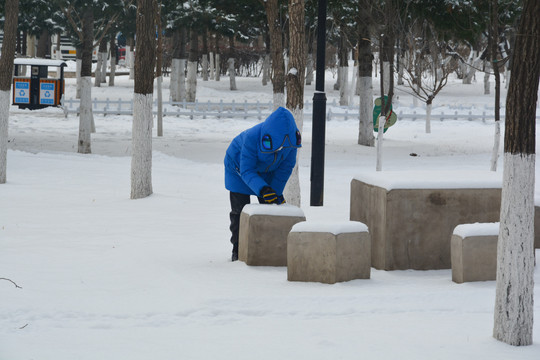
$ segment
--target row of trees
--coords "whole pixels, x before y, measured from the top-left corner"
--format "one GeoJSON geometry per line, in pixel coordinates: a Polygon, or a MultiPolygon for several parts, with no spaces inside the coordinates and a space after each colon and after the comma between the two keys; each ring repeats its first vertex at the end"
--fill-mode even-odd
{"type": "MultiPolygon", "coordinates": [[[[491,69],[496,76],[496,91],[500,89],[499,71],[509,69],[509,61],[516,28],[516,20],[521,12],[521,4],[511,0],[487,0],[475,2],[464,2],[449,0],[329,0],[327,43],[329,48],[336,49],[335,56],[328,56],[329,61],[338,60],[338,79],[335,88],[340,90],[342,106],[348,103],[352,87],[361,100],[358,144],[374,146],[374,138],[371,130],[373,55],[378,53],[382,78],[380,93],[390,95],[382,113],[383,119],[392,101],[394,72],[398,74],[397,83],[408,85],[413,95],[427,104],[426,132],[430,132],[430,118],[432,102],[445,85],[450,74],[454,72],[466,83],[470,82],[478,68],[491,69]],[[357,62],[353,84],[347,84],[348,61],[352,56],[357,62]]],[[[282,106],[287,82],[285,65],[295,47],[289,35],[292,21],[287,0],[241,0],[230,2],[215,0],[171,0],[159,3],[164,40],[164,64],[171,67],[171,100],[193,102],[196,98],[197,73],[202,74],[203,80],[218,76],[228,68],[231,91],[236,89],[235,75],[241,65],[249,70],[251,61],[262,64],[263,83],[272,82],[275,106],[282,106]]],[[[120,31],[128,41],[128,59],[134,59],[135,33],[135,7],[132,0],[102,0],[89,2],[85,0],[21,0],[18,51],[24,51],[25,33],[38,36],[38,57],[43,56],[50,34],[67,33],[71,36],[80,56],[89,51],[89,42],[84,42],[82,9],[90,8],[85,3],[91,4],[93,20],[92,31],[86,37],[93,36],[92,46],[100,45],[100,52],[106,51],[106,42],[114,49],[116,36],[120,31]]],[[[305,0],[304,9],[302,45],[305,59],[305,81],[309,85],[313,78],[317,0],[305,0]]],[[[101,66],[96,66],[96,86],[105,81],[101,76],[101,66]]],[[[114,84],[114,71],[111,71],[110,84],[114,84]]]]}

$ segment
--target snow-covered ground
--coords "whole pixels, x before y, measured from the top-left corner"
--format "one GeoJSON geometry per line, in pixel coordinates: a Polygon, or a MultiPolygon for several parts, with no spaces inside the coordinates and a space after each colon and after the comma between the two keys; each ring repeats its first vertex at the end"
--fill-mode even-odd
{"type": "MultiPolygon", "coordinates": [[[[131,116],[95,116],[97,133],[92,134],[92,155],[77,154],[78,119],[74,114],[65,119],[61,109],[30,111],[11,107],[7,183],[0,186],[0,277],[12,279],[20,288],[0,279],[0,360],[193,359],[467,359],[540,359],[540,289],[535,287],[535,308],[534,345],[525,347],[512,347],[492,339],[495,281],[453,284],[450,270],[424,271],[372,271],[370,279],[334,284],[288,282],[285,267],[250,267],[241,262],[231,262],[228,225],[229,197],[223,185],[223,156],[228,143],[237,133],[259,122],[254,119],[164,117],[164,137],[153,136],[153,196],[139,200],[130,200],[131,116]]],[[[489,171],[494,129],[492,121],[445,120],[432,122],[432,134],[425,134],[423,121],[398,121],[384,136],[383,171],[411,176],[420,171],[457,170],[489,171]]],[[[303,210],[309,220],[342,221],[349,219],[349,185],[354,175],[375,171],[376,149],[357,146],[358,120],[335,120],[327,122],[324,207],[310,207],[311,118],[305,118],[300,165],[303,210]]],[[[271,85],[263,87],[259,78],[237,78],[238,91],[230,92],[228,76],[218,82],[197,80],[199,101],[271,101],[271,85]]],[[[478,82],[465,87],[454,79],[434,101],[434,113],[442,108],[461,112],[492,107],[492,95],[483,95],[483,74],[477,74],[478,82]]],[[[93,97],[131,100],[133,82],[126,75],[116,79],[116,87],[93,87],[93,97]]],[[[411,96],[399,89],[396,108],[413,106],[411,96]]],[[[333,90],[334,79],[328,73],[326,88],[329,103],[339,94],[333,90]]],[[[67,79],[66,98],[75,97],[74,79],[67,79]]],[[[169,77],[164,79],[164,99],[168,98],[169,77]]],[[[305,99],[312,99],[314,86],[307,86],[305,99]]],[[[535,282],[540,283],[540,269],[535,270],[535,282]]],[[[502,175],[502,161],[497,172],[502,175]]]]}

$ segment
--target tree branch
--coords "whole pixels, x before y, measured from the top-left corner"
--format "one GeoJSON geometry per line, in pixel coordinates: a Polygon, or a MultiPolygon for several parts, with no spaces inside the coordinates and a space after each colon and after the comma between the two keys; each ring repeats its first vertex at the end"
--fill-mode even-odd
{"type": "Polygon", "coordinates": [[[15,282],[7,278],[0,278],[0,280],[3,280],[11,282],[16,288],[18,288],[22,289],[22,287],[18,286],[15,282]]]}

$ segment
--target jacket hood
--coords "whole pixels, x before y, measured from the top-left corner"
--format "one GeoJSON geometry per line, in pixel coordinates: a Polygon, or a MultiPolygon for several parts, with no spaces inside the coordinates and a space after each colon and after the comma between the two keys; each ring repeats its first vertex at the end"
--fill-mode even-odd
{"type": "Polygon", "coordinates": [[[301,148],[301,135],[295,123],[294,117],[290,111],[282,107],[279,107],[262,123],[259,144],[259,150],[263,153],[273,153],[281,150],[285,148],[301,148]]]}

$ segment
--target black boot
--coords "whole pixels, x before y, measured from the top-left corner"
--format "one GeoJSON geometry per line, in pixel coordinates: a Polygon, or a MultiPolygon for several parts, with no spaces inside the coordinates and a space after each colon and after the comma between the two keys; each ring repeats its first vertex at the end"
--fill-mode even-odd
{"type": "Polygon", "coordinates": [[[231,192],[230,195],[231,208],[230,217],[230,230],[232,235],[230,241],[233,245],[233,247],[231,259],[233,262],[238,260],[238,251],[239,233],[240,215],[244,206],[250,202],[250,195],[235,193],[231,192]]]}

